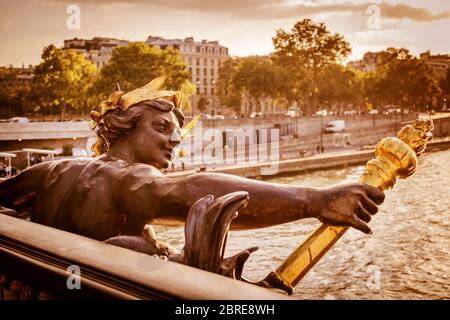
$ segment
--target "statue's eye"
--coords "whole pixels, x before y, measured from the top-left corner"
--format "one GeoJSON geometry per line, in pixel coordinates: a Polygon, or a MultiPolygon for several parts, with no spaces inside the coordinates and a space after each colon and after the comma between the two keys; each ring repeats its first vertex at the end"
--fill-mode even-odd
{"type": "Polygon", "coordinates": [[[158,123],[157,126],[156,126],[159,131],[163,132],[165,130],[166,126],[164,123],[158,123]]]}

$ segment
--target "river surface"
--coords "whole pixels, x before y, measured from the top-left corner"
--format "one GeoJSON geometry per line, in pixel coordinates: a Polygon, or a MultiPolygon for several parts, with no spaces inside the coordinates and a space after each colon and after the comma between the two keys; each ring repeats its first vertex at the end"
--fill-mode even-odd
{"type": "MultiPolygon", "coordinates": [[[[370,223],[373,233],[371,237],[353,229],[349,230],[317,264],[296,287],[296,295],[302,299],[450,299],[450,150],[424,154],[420,157],[419,168],[414,176],[398,182],[394,189],[386,193],[386,199],[370,223]]],[[[302,241],[311,232],[321,224],[316,219],[308,219],[263,229],[230,232],[225,256],[230,256],[244,249],[257,245],[260,249],[252,254],[245,266],[244,276],[253,280],[261,279],[280,264],[302,241]]],[[[323,187],[336,183],[357,181],[364,167],[360,166],[334,170],[319,171],[303,174],[276,178],[267,181],[296,185],[323,187]]],[[[173,228],[155,227],[159,239],[181,248],[184,242],[183,228],[173,228]]]]}

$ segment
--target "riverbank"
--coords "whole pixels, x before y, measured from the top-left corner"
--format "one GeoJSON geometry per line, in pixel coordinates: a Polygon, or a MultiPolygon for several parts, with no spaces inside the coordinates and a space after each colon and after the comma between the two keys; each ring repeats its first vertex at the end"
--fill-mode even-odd
{"type": "MultiPolygon", "coordinates": [[[[308,157],[290,159],[277,161],[276,163],[263,163],[226,166],[218,168],[210,168],[206,167],[205,171],[210,172],[223,173],[236,175],[248,178],[264,179],[271,178],[288,174],[295,174],[311,171],[338,168],[363,164],[374,157],[374,147],[367,150],[349,150],[320,154],[308,157]]],[[[429,143],[426,152],[431,152],[435,151],[446,150],[450,148],[450,138],[437,139],[429,143]]],[[[199,172],[198,168],[184,171],[170,172],[165,175],[169,177],[184,177],[199,172]]]]}

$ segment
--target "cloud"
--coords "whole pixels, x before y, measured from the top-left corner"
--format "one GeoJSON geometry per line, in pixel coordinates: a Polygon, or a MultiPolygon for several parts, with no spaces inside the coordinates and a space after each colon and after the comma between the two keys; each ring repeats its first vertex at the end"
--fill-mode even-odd
{"type": "Polygon", "coordinates": [[[442,20],[450,18],[450,10],[435,14],[431,13],[428,9],[424,8],[413,7],[408,5],[402,4],[398,4],[394,5],[386,3],[381,3],[381,9],[382,15],[392,18],[401,19],[405,18],[417,21],[429,21],[442,20]]]}
{"type": "MultiPolygon", "coordinates": [[[[338,1],[330,2],[305,0],[301,3],[295,4],[286,0],[231,0],[223,1],[201,0],[154,0],[150,1],[140,0],[78,0],[77,3],[95,4],[109,6],[115,4],[144,5],[182,11],[192,11],[204,13],[210,13],[225,14],[234,19],[249,20],[274,20],[296,18],[327,13],[343,13],[358,14],[365,13],[368,7],[373,4],[373,1],[359,1],[355,3],[338,1]]],[[[383,1],[380,5],[381,13],[383,17],[395,19],[408,19],[420,22],[423,21],[430,21],[441,20],[450,18],[450,10],[437,13],[433,13],[425,7],[416,7],[406,4],[394,4],[383,1]]],[[[71,3],[73,0],[47,0],[50,2],[62,2],[71,3]]]]}

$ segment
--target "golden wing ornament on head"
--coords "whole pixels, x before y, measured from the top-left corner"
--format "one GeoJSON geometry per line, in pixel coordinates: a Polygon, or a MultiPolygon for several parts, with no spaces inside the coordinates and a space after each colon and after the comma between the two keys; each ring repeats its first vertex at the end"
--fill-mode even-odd
{"type": "Polygon", "coordinates": [[[137,103],[148,100],[152,100],[160,98],[169,98],[170,101],[178,93],[177,91],[159,90],[164,82],[167,76],[161,76],[155,79],[154,79],[147,84],[142,87],[133,90],[121,96],[120,103],[123,111],[127,110],[131,106],[137,103]]]}

